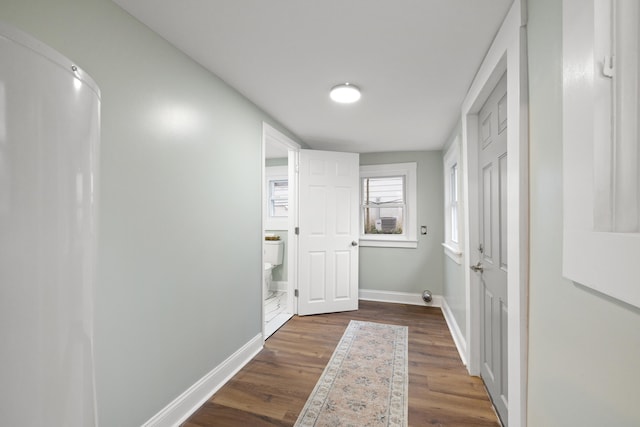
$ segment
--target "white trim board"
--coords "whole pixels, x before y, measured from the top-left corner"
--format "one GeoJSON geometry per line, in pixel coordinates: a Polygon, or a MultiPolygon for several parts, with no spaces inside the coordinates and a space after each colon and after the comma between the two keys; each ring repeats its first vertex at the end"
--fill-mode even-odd
{"type": "Polygon", "coordinates": [[[442,245],[444,249],[444,253],[454,262],[459,265],[461,265],[463,260],[463,253],[458,249],[454,248],[450,246],[446,243],[442,243],[442,245]]]}
{"type": "Polygon", "coordinates": [[[465,338],[461,331],[457,322],[445,298],[443,296],[441,308],[446,322],[451,333],[452,337],[460,356],[463,363],[466,367],[468,365],[467,358],[467,346],[465,338]]]}
{"type": "Polygon", "coordinates": [[[395,303],[434,307],[441,307],[442,297],[438,295],[432,295],[432,303],[425,303],[422,298],[422,294],[391,291],[386,291],[363,289],[359,289],[359,299],[362,300],[395,303]]]}
{"type": "Polygon", "coordinates": [[[190,387],[149,420],[142,425],[142,427],[177,427],[199,408],[257,354],[263,347],[263,334],[258,334],[219,365],[190,387]]]}
{"type": "MultiPolygon", "coordinates": [[[[526,427],[527,420],[528,284],[528,261],[529,255],[528,222],[528,87],[526,42],[526,0],[515,0],[479,69],[463,103],[462,110],[462,142],[464,223],[465,237],[463,252],[467,254],[466,261],[472,264],[477,262],[478,226],[471,218],[476,218],[479,207],[475,197],[478,193],[477,174],[477,114],[502,75],[506,72],[508,89],[507,107],[509,120],[507,139],[508,151],[508,200],[507,204],[509,269],[508,274],[508,425],[526,427]]],[[[479,311],[480,297],[477,277],[471,275],[469,269],[465,268],[465,284],[467,299],[466,335],[468,369],[471,375],[480,375],[480,324],[479,311]]]]}
{"type": "Polygon", "coordinates": [[[638,153],[638,103],[637,94],[638,60],[638,2],[628,2],[565,0],[563,4],[563,135],[562,139],[563,151],[563,239],[562,265],[565,278],[636,307],[640,307],[640,289],[637,270],[637,262],[640,256],[639,210],[640,192],[640,157],[638,153]],[[601,72],[603,57],[613,68],[613,72],[601,72]],[[574,70],[586,70],[579,73],[574,70]]]}

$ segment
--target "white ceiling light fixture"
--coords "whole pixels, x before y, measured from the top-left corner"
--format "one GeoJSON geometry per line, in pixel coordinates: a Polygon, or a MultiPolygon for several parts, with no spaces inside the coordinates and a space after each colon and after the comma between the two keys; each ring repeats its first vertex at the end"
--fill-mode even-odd
{"type": "Polygon", "coordinates": [[[334,102],[341,103],[352,103],[356,102],[361,98],[361,94],[359,88],[349,83],[345,83],[336,86],[331,89],[330,93],[330,97],[334,102]]]}

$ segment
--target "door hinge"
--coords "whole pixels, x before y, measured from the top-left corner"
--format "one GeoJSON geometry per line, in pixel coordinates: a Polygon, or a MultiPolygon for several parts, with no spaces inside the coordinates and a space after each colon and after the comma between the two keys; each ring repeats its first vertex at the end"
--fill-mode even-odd
{"type": "Polygon", "coordinates": [[[295,289],[294,292],[294,297],[298,297],[299,296],[298,289],[295,289]]]}
{"type": "Polygon", "coordinates": [[[295,227],[294,231],[295,235],[299,235],[299,227],[295,227]]]}

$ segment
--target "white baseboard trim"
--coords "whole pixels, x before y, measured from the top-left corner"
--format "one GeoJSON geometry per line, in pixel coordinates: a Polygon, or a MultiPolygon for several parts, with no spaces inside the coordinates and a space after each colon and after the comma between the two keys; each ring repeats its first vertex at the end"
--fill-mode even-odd
{"type": "Polygon", "coordinates": [[[422,298],[422,293],[418,294],[392,291],[383,291],[377,290],[359,289],[359,299],[363,300],[406,304],[436,307],[441,307],[442,296],[437,295],[433,295],[431,303],[425,303],[422,298]]]}
{"type": "Polygon", "coordinates": [[[162,410],[141,426],[144,427],[177,427],[191,415],[201,406],[233,376],[255,356],[263,348],[263,338],[262,333],[260,333],[220,364],[190,387],[162,410]]]}
{"type": "Polygon", "coordinates": [[[451,310],[446,301],[446,299],[442,298],[442,311],[453,339],[462,361],[466,367],[468,366],[467,361],[467,351],[466,340],[460,329],[456,320],[451,310]]]}

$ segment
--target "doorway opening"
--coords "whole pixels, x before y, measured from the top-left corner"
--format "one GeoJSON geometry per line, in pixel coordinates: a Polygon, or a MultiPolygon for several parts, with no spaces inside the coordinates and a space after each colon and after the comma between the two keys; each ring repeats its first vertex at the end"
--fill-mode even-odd
{"type": "Polygon", "coordinates": [[[296,313],[294,293],[297,288],[297,237],[294,232],[297,221],[297,177],[295,167],[300,146],[289,138],[268,124],[263,123],[263,149],[262,176],[263,190],[262,194],[263,242],[262,272],[263,330],[264,339],[268,338],[296,313]]]}

